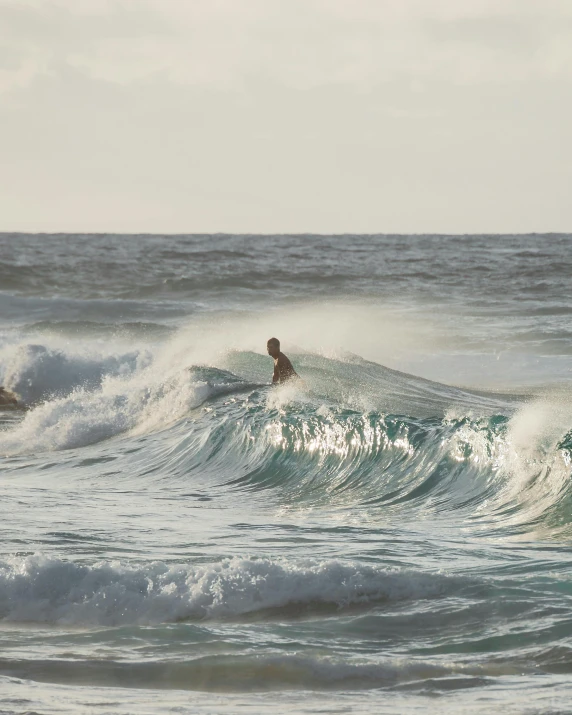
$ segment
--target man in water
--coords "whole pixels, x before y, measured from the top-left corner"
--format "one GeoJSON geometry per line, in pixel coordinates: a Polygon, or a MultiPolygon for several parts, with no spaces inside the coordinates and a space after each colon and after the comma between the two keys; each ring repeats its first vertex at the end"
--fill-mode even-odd
{"type": "Polygon", "coordinates": [[[267,343],[267,352],[274,360],[274,369],[272,381],[273,384],[282,384],[294,377],[298,378],[299,377],[295,371],[289,359],[280,350],[280,341],[276,338],[270,338],[267,343]]]}

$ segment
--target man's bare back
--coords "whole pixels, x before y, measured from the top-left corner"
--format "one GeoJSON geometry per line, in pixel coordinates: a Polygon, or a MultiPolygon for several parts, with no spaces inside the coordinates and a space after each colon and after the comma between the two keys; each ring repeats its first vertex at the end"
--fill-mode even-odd
{"type": "Polygon", "coordinates": [[[294,377],[298,377],[288,357],[280,351],[280,342],[275,338],[271,338],[267,343],[267,352],[274,360],[274,369],[272,381],[273,384],[281,384],[294,377]]]}

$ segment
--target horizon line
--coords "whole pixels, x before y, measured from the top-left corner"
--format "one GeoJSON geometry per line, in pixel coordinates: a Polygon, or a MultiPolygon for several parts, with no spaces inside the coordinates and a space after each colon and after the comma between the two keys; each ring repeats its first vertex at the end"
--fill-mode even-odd
{"type": "Polygon", "coordinates": [[[203,232],[166,232],[134,231],[130,232],[122,231],[68,231],[21,231],[0,230],[0,236],[119,236],[133,236],[180,237],[184,236],[193,237],[207,236],[218,237],[279,237],[283,236],[300,237],[347,237],[351,236],[360,237],[394,236],[413,237],[470,237],[483,236],[492,237],[521,236],[561,236],[572,235],[572,231],[489,232],[465,232],[461,233],[449,232],[354,232],[331,233],[325,232],[240,232],[233,233],[227,231],[203,232]]]}

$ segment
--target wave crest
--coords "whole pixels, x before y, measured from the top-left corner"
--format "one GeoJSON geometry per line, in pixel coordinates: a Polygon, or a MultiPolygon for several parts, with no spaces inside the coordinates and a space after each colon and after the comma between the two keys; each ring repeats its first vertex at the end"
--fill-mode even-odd
{"type": "Polygon", "coordinates": [[[0,616],[4,621],[85,625],[110,625],[171,622],[183,620],[234,618],[268,610],[287,611],[292,615],[302,614],[313,606],[328,605],[339,610],[354,605],[439,597],[461,587],[466,581],[446,575],[387,569],[352,562],[303,560],[295,562],[283,560],[231,558],[218,563],[174,566],[158,562],[139,567],[110,563],[101,563],[89,566],[36,555],[0,564],[0,616]]]}

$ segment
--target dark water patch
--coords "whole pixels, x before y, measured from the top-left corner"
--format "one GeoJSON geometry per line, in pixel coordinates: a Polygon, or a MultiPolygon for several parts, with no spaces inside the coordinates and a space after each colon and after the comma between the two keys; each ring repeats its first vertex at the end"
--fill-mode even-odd
{"type": "Polygon", "coordinates": [[[102,464],[116,460],[118,456],[106,456],[102,455],[96,457],[83,459],[78,463],[78,467],[87,467],[95,465],[102,464]]]}
{"type": "Polygon", "coordinates": [[[449,690],[453,687],[474,687],[477,679],[467,676],[453,680],[445,677],[454,669],[428,663],[409,663],[400,665],[388,659],[375,664],[365,665],[334,659],[284,655],[236,656],[220,655],[193,658],[185,662],[126,663],[121,661],[87,660],[21,660],[4,658],[0,660],[0,672],[4,675],[40,682],[64,683],[70,685],[109,686],[112,682],[116,687],[135,688],[176,689],[225,693],[261,691],[316,690],[366,690],[384,688],[416,682],[419,689],[435,685],[435,689],[449,690]],[[442,681],[434,680],[441,675],[442,681]]]}

